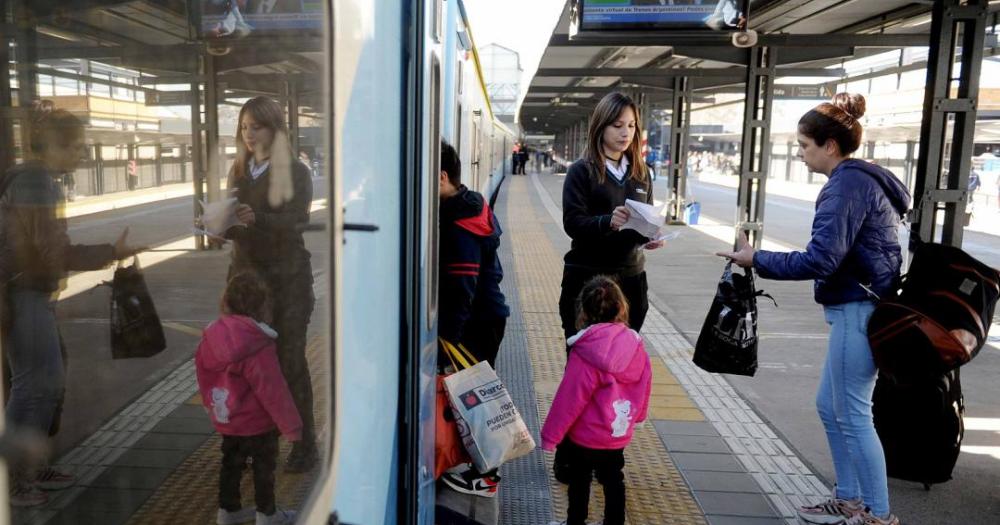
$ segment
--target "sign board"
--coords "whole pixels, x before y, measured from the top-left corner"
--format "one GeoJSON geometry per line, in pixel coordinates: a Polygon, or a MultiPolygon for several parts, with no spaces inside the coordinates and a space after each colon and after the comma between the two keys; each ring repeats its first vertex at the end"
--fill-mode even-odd
{"type": "Polygon", "coordinates": [[[316,33],[322,32],[324,25],[324,2],[319,0],[234,0],[230,1],[200,1],[200,11],[193,13],[200,18],[196,25],[200,30],[201,35],[206,38],[240,38],[257,35],[316,33]]]}
{"type": "Polygon", "coordinates": [[[833,91],[829,86],[823,85],[804,85],[774,84],[772,90],[774,99],[797,99],[810,100],[815,99],[830,100],[833,96],[833,91]]]}
{"type": "Polygon", "coordinates": [[[668,2],[657,0],[576,0],[572,19],[577,30],[583,31],[602,30],[628,30],[632,29],[651,30],[661,29],[734,31],[745,11],[742,0],[709,0],[699,1],[683,0],[668,2]]]}
{"type": "Polygon", "coordinates": [[[163,91],[147,92],[145,96],[145,105],[150,106],[190,106],[193,102],[192,92],[188,90],[183,90],[179,91],[163,91]]]}

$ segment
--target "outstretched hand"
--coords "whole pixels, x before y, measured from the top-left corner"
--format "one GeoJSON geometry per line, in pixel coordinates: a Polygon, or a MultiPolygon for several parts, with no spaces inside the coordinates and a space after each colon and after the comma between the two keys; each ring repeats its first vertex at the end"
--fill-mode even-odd
{"type": "Polygon", "coordinates": [[[740,231],[737,241],[737,250],[734,252],[717,252],[716,255],[727,258],[739,266],[746,268],[752,267],[753,263],[753,258],[755,251],[749,243],[744,231],[740,231]]]}

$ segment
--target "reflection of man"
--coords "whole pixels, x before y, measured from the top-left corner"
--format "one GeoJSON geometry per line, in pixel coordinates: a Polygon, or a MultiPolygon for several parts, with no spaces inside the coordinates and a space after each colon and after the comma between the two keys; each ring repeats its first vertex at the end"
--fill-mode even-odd
{"type": "Polygon", "coordinates": [[[719,0],[714,11],[705,22],[707,26],[713,29],[735,28],[739,25],[741,14],[736,4],[736,0],[719,0]]]}

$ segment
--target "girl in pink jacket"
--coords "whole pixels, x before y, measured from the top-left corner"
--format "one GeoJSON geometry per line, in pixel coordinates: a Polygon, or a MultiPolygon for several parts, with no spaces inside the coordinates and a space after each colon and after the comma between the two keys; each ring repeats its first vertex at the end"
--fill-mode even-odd
{"type": "Polygon", "coordinates": [[[566,455],[569,503],[565,525],[584,525],[588,512],[591,479],[594,473],[603,487],[605,499],[604,525],[623,525],[625,517],[624,449],[631,440],[635,424],[645,421],[651,389],[651,364],[641,337],[627,325],[628,304],[620,288],[608,277],[598,276],[586,283],[577,302],[577,327],[582,330],[568,339],[567,344],[571,347],[564,375],[541,433],[543,450],[553,451],[558,443],[566,455]]]}
{"type": "Polygon", "coordinates": [[[274,473],[278,454],[278,431],[289,441],[295,442],[301,440],[303,424],[280,368],[276,350],[276,333],[260,320],[270,318],[268,290],[262,279],[254,273],[240,273],[229,281],[221,304],[222,316],[206,328],[195,355],[196,373],[202,399],[216,429],[222,436],[222,461],[220,475],[218,525],[234,525],[256,519],[256,525],[289,524],[294,522],[295,512],[276,508],[274,491],[275,481],[274,473]],[[242,507],[240,496],[240,480],[248,458],[252,458],[256,510],[242,507]]]}

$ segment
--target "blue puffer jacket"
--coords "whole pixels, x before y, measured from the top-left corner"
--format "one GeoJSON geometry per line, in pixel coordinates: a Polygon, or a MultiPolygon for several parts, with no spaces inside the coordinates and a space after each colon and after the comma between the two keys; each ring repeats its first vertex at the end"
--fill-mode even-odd
{"type": "Polygon", "coordinates": [[[902,259],[897,230],[900,219],[909,207],[910,197],[907,189],[891,172],[879,166],[861,160],[849,159],[839,163],[818,195],[812,230],[812,237],[804,252],[784,252],[756,251],[752,264],[761,277],[782,280],[815,280],[814,295],[817,304],[830,305],[873,299],[860,284],[867,286],[880,296],[890,291],[899,274],[902,259]]]}

